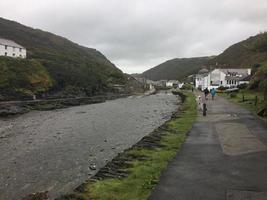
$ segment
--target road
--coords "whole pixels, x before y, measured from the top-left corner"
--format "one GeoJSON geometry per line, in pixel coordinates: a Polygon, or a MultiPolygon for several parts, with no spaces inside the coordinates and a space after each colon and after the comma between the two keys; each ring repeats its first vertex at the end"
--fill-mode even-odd
{"type": "Polygon", "coordinates": [[[134,144],[161,124],[170,118],[171,114],[177,107],[177,97],[169,93],[164,93],[148,96],[138,96],[108,101],[104,103],[73,107],[59,110],[49,111],[33,111],[15,118],[0,120],[0,200],[13,200],[18,199],[30,193],[42,191],[49,191],[49,196],[53,198],[71,191],[91,176],[97,172],[89,167],[95,165],[97,170],[103,166],[120,152],[134,144]]]}
{"type": "Polygon", "coordinates": [[[169,165],[167,169],[162,175],[159,184],[151,195],[150,200],[243,200],[267,200],[267,124],[262,121],[248,111],[233,103],[232,103],[221,97],[217,97],[214,101],[208,99],[207,104],[208,113],[206,117],[201,116],[201,112],[188,137],[181,151],[169,165]]]}

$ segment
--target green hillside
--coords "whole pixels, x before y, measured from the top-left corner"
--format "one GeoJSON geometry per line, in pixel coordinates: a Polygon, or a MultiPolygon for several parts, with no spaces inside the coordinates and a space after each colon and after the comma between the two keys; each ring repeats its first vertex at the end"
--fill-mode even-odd
{"type": "Polygon", "coordinates": [[[260,63],[261,63],[267,60],[267,33],[262,33],[255,36],[253,36],[245,40],[235,44],[226,49],[225,51],[212,60],[211,60],[210,64],[214,64],[217,63],[222,66],[239,68],[250,67],[255,64],[260,63]]]}
{"type": "Polygon", "coordinates": [[[175,79],[181,80],[183,79],[189,75],[196,73],[200,68],[201,66],[206,65],[207,61],[210,60],[210,57],[197,57],[195,58],[178,58],[170,60],[167,61],[155,67],[144,72],[142,75],[143,76],[151,80],[159,80],[168,79],[166,80],[175,79]]]}
{"type": "Polygon", "coordinates": [[[1,75],[11,80],[6,80],[9,88],[6,88],[6,83],[0,82],[0,93],[5,94],[3,89],[14,92],[18,90],[22,91],[23,87],[26,91],[37,92],[42,92],[47,91],[50,93],[55,93],[65,91],[79,93],[86,95],[93,95],[98,93],[110,91],[113,84],[124,84],[127,80],[123,73],[103,55],[98,51],[94,49],[84,47],[74,43],[64,38],[51,33],[40,30],[27,27],[16,22],[0,18],[0,37],[12,40],[21,45],[27,48],[27,62],[16,58],[16,61],[12,62],[8,59],[0,58],[0,65],[1,75]],[[17,76],[16,70],[24,71],[24,75],[38,77],[37,71],[41,72],[47,76],[46,81],[49,80],[49,84],[48,84],[40,79],[39,90],[25,85],[18,85],[12,82],[11,78],[17,76]],[[34,69],[30,70],[26,67],[31,66],[34,62],[34,69]]]}
{"type": "Polygon", "coordinates": [[[147,78],[152,80],[171,79],[176,79],[181,80],[187,77],[187,76],[195,73],[203,66],[210,68],[220,67],[221,68],[246,68],[250,67],[255,64],[259,64],[267,60],[267,33],[262,33],[235,44],[226,49],[224,52],[217,56],[209,57],[189,58],[175,59],[169,60],[153,68],[146,71],[141,75],[147,78]]]}

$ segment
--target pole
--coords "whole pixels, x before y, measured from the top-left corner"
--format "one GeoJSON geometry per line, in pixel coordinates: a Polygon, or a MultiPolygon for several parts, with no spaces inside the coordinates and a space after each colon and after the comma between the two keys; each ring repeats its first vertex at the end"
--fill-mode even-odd
{"type": "Polygon", "coordinates": [[[206,116],[207,107],[206,103],[203,103],[203,116],[206,116]]]}

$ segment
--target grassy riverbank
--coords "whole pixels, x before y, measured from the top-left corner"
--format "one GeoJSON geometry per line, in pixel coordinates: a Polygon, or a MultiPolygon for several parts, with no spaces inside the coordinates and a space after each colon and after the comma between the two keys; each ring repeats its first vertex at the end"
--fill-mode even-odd
{"type": "Polygon", "coordinates": [[[168,163],[179,151],[185,139],[188,132],[191,128],[196,118],[197,113],[196,110],[196,104],[194,95],[190,92],[184,92],[185,97],[185,101],[180,107],[178,112],[167,122],[152,133],[144,138],[138,143],[118,156],[120,157],[113,159],[106,169],[99,172],[105,175],[104,177],[99,179],[100,174],[96,180],[92,179],[77,188],[75,193],[73,194],[62,197],[59,199],[88,200],[94,199],[97,200],[146,200],[157,183],[158,183],[161,172],[165,169],[168,163]],[[110,171],[110,167],[116,165],[115,173],[114,169],[110,171]],[[106,171],[109,171],[109,175],[108,177],[106,171]],[[121,163],[118,166],[117,163],[121,163]]]}
{"type": "MultiPolygon", "coordinates": [[[[234,93],[234,95],[232,95],[225,93],[220,93],[219,95],[224,97],[231,101],[232,102],[236,103],[256,114],[263,108],[265,101],[264,103],[263,93],[258,91],[246,90],[242,90],[237,93],[234,93]]],[[[265,116],[264,119],[266,119],[267,120],[265,116]]]]}

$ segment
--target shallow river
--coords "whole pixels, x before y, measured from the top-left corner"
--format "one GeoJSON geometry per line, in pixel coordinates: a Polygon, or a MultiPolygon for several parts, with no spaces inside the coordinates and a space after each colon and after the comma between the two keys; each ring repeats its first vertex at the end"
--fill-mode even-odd
{"type": "Polygon", "coordinates": [[[42,191],[48,191],[51,198],[70,192],[77,186],[94,174],[97,170],[90,170],[89,165],[96,165],[97,169],[103,166],[120,152],[134,144],[157,127],[169,119],[172,112],[176,110],[177,106],[177,99],[173,94],[160,93],[149,96],[138,96],[119,99],[98,104],[73,107],[65,109],[50,111],[34,111],[12,119],[0,120],[0,200],[7,200],[19,199],[27,194],[42,191]]]}

